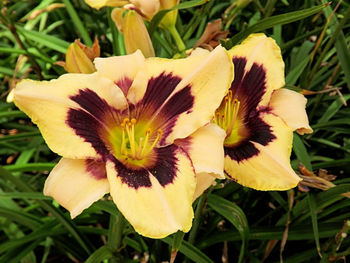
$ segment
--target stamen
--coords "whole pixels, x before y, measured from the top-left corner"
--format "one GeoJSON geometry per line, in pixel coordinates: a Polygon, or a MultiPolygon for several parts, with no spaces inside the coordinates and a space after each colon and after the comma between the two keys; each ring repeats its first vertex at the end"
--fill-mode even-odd
{"type": "Polygon", "coordinates": [[[149,142],[152,132],[150,128],[147,128],[145,132],[145,137],[135,138],[135,126],[138,121],[134,118],[130,119],[126,117],[121,124],[122,129],[121,148],[121,154],[130,158],[133,159],[141,160],[147,156],[153,149],[161,138],[163,133],[161,129],[157,130],[157,135],[151,144],[149,142]]]}
{"type": "Polygon", "coordinates": [[[122,131],[122,137],[121,152],[122,154],[126,154],[126,145],[125,130],[125,126],[124,124],[122,131]]]}
{"type": "Polygon", "coordinates": [[[234,99],[232,104],[233,110],[231,111],[232,115],[231,120],[230,118],[231,122],[230,120],[231,123],[227,131],[226,132],[227,136],[231,136],[230,135],[233,129],[235,122],[236,121],[239,109],[240,103],[237,99],[234,99]]]}
{"type": "Polygon", "coordinates": [[[142,148],[142,150],[140,154],[140,159],[143,155],[144,156],[146,149],[146,148],[148,144],[149,136],[151,132],[151,129],[149,128],[147,128],[145,133],[145,137],[144,144],[142,148]]]}
{"type": "Polygon", "coordinates": [[[235,124],[239,110],[240,103],[237,99],[233,99],[233,95],[231,90],[230,89],[228,93],[225,97],[224,100],[225,104],[223,110],[215,112],[215,116],[214,121],[215,123],[226,131],[227,136],[230,136],[235,124]]]}

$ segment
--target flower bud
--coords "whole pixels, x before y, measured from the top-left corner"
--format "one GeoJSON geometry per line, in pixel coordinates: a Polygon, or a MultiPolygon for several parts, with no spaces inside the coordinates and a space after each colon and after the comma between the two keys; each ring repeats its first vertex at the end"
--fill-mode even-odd
{"type": "Polygon", "coordinates": [[[154,57],[155,55],[152,43],[146,27],[141,16],[135,11],[129,10],[123,19],[121,21],[121,15],[120,11],[116,11],[112,13],[112,18],[116,24],[119,29],[121,24],[123,35],[124,33],[124,39],[126,50],[128,54],[134,53],[136,50],[140,49],[145,57],[154,57]]]}
{"type": "MultiPolygon", "coordinates": [[[[83,50],[80,46],[76,41],[69,46],[67,51],[66,54],[66,60],[64,68],[65,68],[67,72],[72,73],[92,73],[96,71],[91,59],[89,57],[83,50]]],[[[80,41],[79,42],[81,45],[80,41]]]]}
{"type": "MultiPolygon", "coordinates": [[[[178,12],[178,10],[171,10],[173,11],[169,11],[163,18],[160,23],[160,26],[168,30],[173,27],[175,26],[178,12]]],[[[180,0],[160,0],[160,9],[169,9],[179,4],[180,0]]]]}
{"type": "Polygon", "coordinates": [[[85,0],[86,3],[91,7],[97,9],[99,9],[105,6],[115,7],[122,6],[128,3],[130,1],[122,0],[85,0]]]}

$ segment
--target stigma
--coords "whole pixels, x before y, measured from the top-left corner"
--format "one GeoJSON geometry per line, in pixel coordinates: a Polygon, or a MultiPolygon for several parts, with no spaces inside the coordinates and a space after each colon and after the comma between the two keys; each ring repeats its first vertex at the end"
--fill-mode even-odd
{"type": "Polygon", "coordinates": [[[224,105],[217,110],[215,114],[214,123],[215,123],[223,129],[224,129],[226,133],[226,137],[230,136],[234,127],[238,115],[240,104],[239,100],[233,98],[232,92],[230,89],[228,93],[225,97],[224,100],[224,105]]]}
{"type": "Polygon", "coordinates": [[[125,158],[130,158],[136,160],[141,160],[148,156],[153,149],[157,144],[161,138],[163,133],[161,129],[156,130],[156,136],[153,131],[149,128],[146,129],[143,135],[135,137],[135,126],[138,121],[134,118],[130,119],[126,117],[121,124],[122,130],[122,134],[121,147],[120,151],[122,156],[125,158]]]}

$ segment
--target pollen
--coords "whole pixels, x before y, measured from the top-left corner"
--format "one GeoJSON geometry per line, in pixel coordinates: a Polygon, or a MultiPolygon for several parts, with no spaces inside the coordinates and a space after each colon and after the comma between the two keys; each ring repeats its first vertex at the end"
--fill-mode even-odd
{"type": "Polygon", "coordinates": [[[120,151],[122,156],[125,158],[130,158],[134,160],[140,160],[144,159],[148,155],[149,155],[162,137],[163,131],[159,128],[155,133],[151,128],[147,128],[141,136],[136,136],[135,131],[135,127],[137,124],[137,120],[134,118],[130,119],[126,117],[121,124],[122,130],[122,134],[121,147],[120,151]]]}
{"type": "Polygon", "coordinates": [[[215,114],[214,122],[226,131],[226,137],[230,136],[234,127],[238,115],[240,104],[239,100],[238,100],[234,98],[233,97],[232,91],[230,90],[224,99],[224,106],[219,109],[215,114]]]}

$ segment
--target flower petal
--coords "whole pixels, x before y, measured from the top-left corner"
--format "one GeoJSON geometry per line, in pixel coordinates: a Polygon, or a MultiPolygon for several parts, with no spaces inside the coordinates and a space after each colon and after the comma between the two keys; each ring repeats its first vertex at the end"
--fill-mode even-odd
{"type": "Polygon", "coordinates": [[[104,146],[98,134],[98,128],[104,128],[104,124],[101,119],[104,114],[110,114],[114,111],[120,110],[127,107],[126,100],[121,90],[118,88],[108,79],[99,77],[95,72],[94,74],[66,74],[55,80],[38,82],[40,81],[25,80],[21,81],[16,87],[14,97],[15,103],[18,107],[31,117],[32,121],[37,124],[41,132],[49,147],[58,154],[68,158],[96,158],[97,154],[101,154],[104,146]]]}
{"type": "Polygon", "coordinates": [[[195,169],[196,174],[201,173],[208,173],[215,177],[223,179],[225,178],[223,170],[224,166],[224,151],[223,144],[226,134],[221,128],[214,124],[209,124],[204,126],[185,139],[180,139],[175,141],[175,144],[183,148],[188,154],[192,162],[195,169]]]}
{"type": "Polygon", "coordinates": [[[309,123],[305,108],[307,100],[302,94],[286,89],[281,89],[273,92],[269,105],[269,108],[271,108],[272,112],[276,114],[286,122],[288,126],[295,130],[302,135],[306,133],[312,133],[312,129],[309,125],[309,123]]]}
{"type": "Polygon", "coordinates": [[[130,2],[136,6],[148,19],[152,18],[158,11],[160,6],[160,1],[158,0],[130,0],[130,2]]]}
{"type": "Polygon", "coordinates": [[[121,33],[123,33],[123,15],[125,11],[125,9],[123,8],[114,8],[111,13],[111,17],[116,26],[121,33]]]}
{"type": "Polygon", "coordinates": [[[128,3],[128,1],[120,0],[85,0],[86,3],[93,8],[98,9],[99,9],[105,6],[122,6],[128,3]]]}
{"type": "Polygon", "coordinates": [[[213,184],[216,178],[213,174],[207,173],[197,173],[196,176],[196,187],[194,195],[193,201],[197,199],[201,194],[213,184]]]}
{"type": "Polygon", "coordinates": [[[76,217],[78,215],[85,209],[89,207],[93,203],[103,197],[107,193],[109,192],[109,184],[106,175],[105,164],[103,163],[92,160],[70,159],[62,158],[51,172],[45,183],[44,190],[45,195],[53,197],[60,205],[69,210],[72,218],[76,217]]]}
{"type": "Polygon", "coordinates": [[[175,139],[187,137],[197,129],[210,121],[216,108],[218,108],[223,97],[225,95],[233,77],[233,65],[224,48],[218,46],[214,51],[207,55],[205,54],[193,56],[183,59],[173,60],[157,58],[151,58],[147,60],[142,70],[137,74],[128,94],[128,100],[135,105],[137,104],[138,111],[136,115],[142,113],[145,119],[150,119],[154,126],[163,130],[163,137],[159,144],[164,145],[171,144],[175,139]]]}
{"type": "Polygon", "coordinates": [[[266,35],[260,33],[251,35],[239,45],[233,47],[229,52],[232,57],[235,67],[235,78],[233,84],[233,93],[240,101],[242,98],[249,98],[249,101],[255,105],[266,106],[270,99],[272,91],[278,89],[284,86],[284,62],[283,62],[280,49],[274,40],[265,36],[266,35]],[[244,79],[245,85],[240,85],[244,79]]]}
{"type": "Polygon", "coordinates": [[[107,162],[107,174],[111,189],[111,195],[118,208],[132,225],[138,233],[151,238],[162,238],[179,230],[186,232],[190,229],[193,216],[192,201],[196,183],[195,178],[194,170],[190,160],[185,152],[179,147],[174,145],[158,149],[157,150],[158,159],[154,167],[148,170],[134,170],[124,166],[116,160],[107,162]]]}
{"type": "Polygon", "coordinates": [[[245,142],[247,147],[225,147],[225,171],[232,179],[245,186],[260,190],[286,190],[295,187],[301,179],[295,173],[291,167],[289,158],[291,153],[293,133],[292,129],[285,124],[280,118],[272,114],[263,112],[261,115],[263,122],[269,125],[271,129],[271,134],[276,137],[264,145],[254,141],[245,142]],[[245,156],[246,152],[250,152],[249,158],[237,159],[237,156],[245,156]]]}
{"type": "Polygon", "coordinates": [[[139,71],[143,64],[145,59],[141,51],[138,50],[134,53],[129,55],[121,56],[117,56],[105,58],[96,58],[94,61],[95,66],[99,75],[107,78],[113,81],[123,92],[126,96],[131,85],[134,79],[137,72],[139,71]]]}

